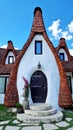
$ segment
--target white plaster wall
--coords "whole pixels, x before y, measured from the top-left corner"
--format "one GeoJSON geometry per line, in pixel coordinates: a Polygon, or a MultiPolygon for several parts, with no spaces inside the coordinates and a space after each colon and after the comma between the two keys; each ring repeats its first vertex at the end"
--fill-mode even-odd
{"type": "Polygon", "coordinates": [[[59,56],[59,53],[64,53],[65,57],[65,61],[68,61],[68,57],[64,49],[62,48],[61,47],[58,54],[59,56]]]}
{"type": "Polygon", "coordinates": [[[13,56],[14,57],[14,61],[15,61],[15,57],[13,53],[13,52],[10,51],[7,56],[5,62],[5,64],[8,64],[8,58],[9,56],[13,56]]]}
{"type": "Polygon", "coordinates": [[[4,98],[5,94],[0,94],[0,104],[3,104],[4,102],[4,98]]]}
{"type": "MultiPolygon", "coordinates": [[[[59,92],[60,80],[59,71],[57,65],[57,64],[53,55],[53,54],[50,49],[42,35],[36,35],[32,41],[32,42],[25,53],[21,60],[18,68],[17,79],[17,86],[19,97],[19,102],[22,103],[23,103],[23,98],[22,93],[23,95],[24,80],[23,82],[22,76],[24,76],[28,81],[30,84],[30,79],[32,74],[37,70],[37,65],[40,61],[41,66],[41,70],[43,71],[47,78],[48,88],[47,96],[46,101],[46,103],[48,103],[56,107],[57,109],[58,107],[58,98],[59,92]],[[41,55],[35,55],[35,45],[34,47],[35,40],[42,40],[43,44],[43,52],[42,50],[43,54],[41,55]]],[[[31,94],[29,100],[30,104],[32,103],[31,94]]]]}

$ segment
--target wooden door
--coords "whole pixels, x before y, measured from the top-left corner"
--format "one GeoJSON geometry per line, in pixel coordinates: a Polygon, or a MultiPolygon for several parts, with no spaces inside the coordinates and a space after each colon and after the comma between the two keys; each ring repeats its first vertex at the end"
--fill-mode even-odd
{"type": "Polygon", "coordinates": [[[36,73],[35,71],[31,77],[30,84],[31,95],[32,99],[32,101],[35,103],[45,103],[47,95],[47,79],[45,75],[42,71],[36,71],[36,73]]]}

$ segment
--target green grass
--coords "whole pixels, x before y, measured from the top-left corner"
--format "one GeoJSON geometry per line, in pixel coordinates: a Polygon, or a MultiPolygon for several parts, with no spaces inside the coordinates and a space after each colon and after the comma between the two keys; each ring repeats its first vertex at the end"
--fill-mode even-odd
{"type": "Polygon", "coordinates": [[[10,120],[16,117],[16,113],[11,112],[8,110],[10,109],[6,107],[2,104],[0,104],[0,121],[10,120]]]}
{"type": "Polygon", "coordinates": [[[63,111],[64,117],[65,118],[73,118],[73,111],[63,111]]]}
{"type": "Polygon", "coordinates": [[[70,125],[66,127],[60,127],[59,130],[66,130],[71,127],[73,127],[73,111],[65,110],[63,112],[64,118],[63,116],[63,121],[65,121],[70,125]],[[72,118],[72,120],[71,121],[67,121],[66,118],[72,118]]]}
{"type": "MultiPolygon", "coordinates": [[[[0,104],[0,121],[4,121],[9,120],[9,121],[8,125],[12,126],[16,126],[18,124],[14,124],[13,122],[16,118],[17,113],[14,113],[10,111],[10,108],[6,107],[2,104],[0,104]]],[[[64,121],[68,122],[70,124],[68,125],[70,126],[64,127],[66,128],[62,127],[59,127],[59,130],[66,130],[71,127],[73,127],[73,115],[73,111],[65,110],[63,112],[64,116],[63,121],[64,121]],[[72,118],[71,122],[70,120],[69,122],[68,121],[66,121],[66,119],[67,118],[72,118]]],[[[3,124],[5,125],[1,125],[3,126],[3,130],[5,130],[5,129],[7,125],[8,124],[3,124]]],[[[42,128],[42,130],[44,130],[43,125],[43,124],[41,121],[40,125],[42,128]]],[[[23,126],[21,126],[20,129],[21,130],[22,127],[23,129],[23,126]]],[[[56,124],[55,121],[54,124],[56,124]]]]}

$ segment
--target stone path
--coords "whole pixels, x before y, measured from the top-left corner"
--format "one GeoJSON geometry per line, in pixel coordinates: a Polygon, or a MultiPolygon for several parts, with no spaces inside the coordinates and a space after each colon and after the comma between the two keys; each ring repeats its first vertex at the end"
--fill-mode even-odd
{"type": "Polygon", "coordinates": [[[11,121],[12,120],[4,121],[0,122],[0,130],[43,130],[41,129],[46,130],[60,130],[62,127],[62,130],[63,130],[64,127],[64,130],[66,129],[67,130],[73,130],[73,125],[71,128],[69,124],[72,120],[73,122],[73,119],[71,118],[66,118],[65,121],[63,121],[56,123],[42,124],[43,123],[37,124],[25,124],[20,122],[16,119],[15,119],[11,121]]]}

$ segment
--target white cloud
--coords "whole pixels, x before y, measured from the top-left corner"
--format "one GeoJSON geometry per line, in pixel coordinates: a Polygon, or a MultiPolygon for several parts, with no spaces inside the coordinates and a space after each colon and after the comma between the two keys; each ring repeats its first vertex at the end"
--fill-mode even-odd
{"type": "Polygon", "coordinates": [[[61,33],[61,37],[65,38],[67,40],[71,40],[72,39],[72,35],[71,34],[70,35],[68,31],[64,31],[62,32],[61,33]]]}
{"type": "MultiPolygon", "coordinates": [[[[3,45],[1,46],[0,47],[1,48],[2,48],[6,49],[7,47],[7,45],[3,45]]],[[[15,47],[14,47],[17,51],[19,49],[15,47]]]]}
{"type": "Polygon", "coordinates": [[[71,45],[73,48],[73,43],[71,45]]]}
{"type": "Polygon", "coordinates": [[[5,48],[6,50],[7,46],[8,45],[2,45],[0,48],[5,48]]]}
{"type": "Polygon", "coordinates": [[[51,26],[47,28],[49,29],[48,30],[52,32],[52,34],[56,40],[57,38],[58,40],[59,36],[60,32],[61,34],[62,29],[59,28],[61,20],[60,22],[60,19],[59,19],[55,21],[54,20],[51,26]]]}
{"type": "Polygon", "coordinates": [[[73,49],[69,49],[70,54],[73,56],[73,49]]]}
{"type": "Polygon", "coordinates": [[[69,25],[68,23],[68,28],[70,33],[73,33],[73,21],[71,21],[69,25]]]}
{"type": "Polygon", "coordinates": [[[60,29],[61,21],[62,20],[58,19],[54,21],[53,21],[51,26],[48,27],[48,29],[51,33],[52,31],[52,36],[53,38],[58,40],[58,39],[62,37],[66,39],[67,40],[71,40],[73,38],[72,34],[73,30],[73,21],[70,22],[70,25],[69,23],[65,29],[64,31],[61,27],[60,29]]]}

